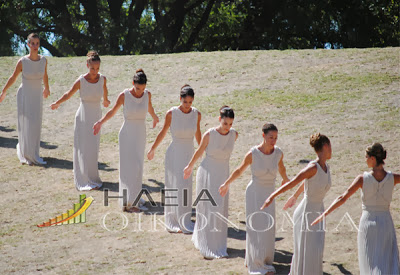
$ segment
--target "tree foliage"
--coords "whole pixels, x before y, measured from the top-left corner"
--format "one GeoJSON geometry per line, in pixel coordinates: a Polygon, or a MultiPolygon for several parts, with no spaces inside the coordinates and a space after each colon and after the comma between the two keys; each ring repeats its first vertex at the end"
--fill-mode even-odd
{"type": "Polygon", "coordinates": [[[16,0],[3,0],[0,5],[0,55],[11,55],[16,41],[25,41],[27,35],[32,32],[38,32],[43,38],[41,44],[55,56],[84,55],[92,48],[100,53],[117,55],[123,54],[160,53],[188,51],[207,51],[233,49],[264,49],[321,48],[328,43],[334,47],[371,47],[398,46],[400,37],[399,18],[400,1],[390,0],[381,1],[373,0],[283,0],[279,1],[269,0],[140,0],[133,1],[113,0],[40,0],[36,1],[16,0]]]}

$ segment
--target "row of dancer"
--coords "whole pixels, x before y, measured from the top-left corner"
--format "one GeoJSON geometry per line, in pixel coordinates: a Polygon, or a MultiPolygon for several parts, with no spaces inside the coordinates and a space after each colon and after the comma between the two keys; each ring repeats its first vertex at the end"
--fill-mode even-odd
{"type": "MultiPolygon", "coordinates": [[[[270,227],[275,217],[273,198],[305,180],[284,207],[293,205],[297,197],[304,191],[305,197],[296,210],[294,216],[294,252],[290,274],[322,274],[322,257],[324,246],[324,232],[316,232],[315,224],[340,205],[359,188],[363,190],[363,215],[360,223],[359,244],[360,271],[364,274],[372,273],[373,266],[389,274],[398,272],[398,251],[393,223],[388,209],[394,184],[399,183],[399,176],[383,170],[383,148],[376,144],[367,151],[367,163],[374,171],[358,177],[346,193],[341,197],[311,225],[310,214],[305,220],[305,213],[312,212],[313,218],[323,211],[323,198],[331,183],[329,167],[326,163],[332,153],[329,139],[322,135],[314,135],[310,141],[318,157],[290,181],[286,175],[282,151],[275,145],[279,130],[272,124],[263,125],[262,143],[252,148],[246,155],[241,165],[229,176],[229,158],[238,134],[232,127],[234,116],[232,108],[224,107],[220,110],[219,126],[208,130],[201,139],[200,125],[201,115],[193,106],[194,90],[186,84],[180,91],[181,104],[167,111],[164,125],[147,155],[149,159],[153,159],[156,149],[170,128],[172,136],[172,142],[167,151],[165,161],[165,187],[179,190],[175,207],[165,206],[165,218],[168,231],[190,233],[194,231],[192,240],[205,258],[227,257],[227,225],[212,213],[218,213],[223,217],[228,218],[228,187],[250,165],[252,172],[252,179],[246,190],[246,264],[250,273],[262,274],[275,271],[272,265],[274,252],[275,226],[270,227]],[[191,203],[182,203],[184,189],[191,196],[191,174],[195,163],[205,151],[206,155],[197,172],[197,195],[207,189],[217,204],[211,206],[209,201],[200,201],[196,208],[196,224],[190,221],[191,203]],[[281,188],[274,192],[277,170],[283,179],[281,188]],[[267,195],[271,195],[264,205],[266,216],[259,212],[259,207],[267,195]],[[193,137],[201,144],[194,154],[193,137]],[[388,232],[383,240],[377,233],[382,229],[388,232]],[[390,256],[383,259],[381,251],[390,251],[390,256]],[[259,232],[261,228],[271,228],[264,232],[259,232]],[[301,230],[309,225],[310,231],[301,230]]],[[[97,166],[99,135],[94,135],[91,128],[94,123],[94,134],[98,133],[103,123],[112,117],[120,107],[124,105],[124,123],[119,134],[120,158],[120,190],[128,189],[128,204],[122,206],[125,211],[139,211],[143,202],[133,206],[133,201],[141,190],[146,130],[144,121],[147,111],[153,116],[153,127],[159,122],[151,103],[151,93],[145,89],[147,78],[142,70],[137,71],[133,80],[133,87],[120,94],[114,107],[101,119],[100,99],[103,95],[103,106],[108,107],[106,78],[99,73],[100,57],[92,51],[87,58],[88,73],[79,77],[70,90],[50,107],[55,109],[79,90],[82,101],[75,118],[74,151],[74,177],[77,190],[97,189],[101,186],[97,166]]],[[[16,68],[3,90],[0,101],[4,99],[6,90],[13,84],[19,73],[23,73],[23,81],[17,95],[19,145],[17,149],[21,162],[43,164],[38,154],[40,137],[42,98],[41,93],[41,80],[45,83],[44,98],[49,95],[46,67],[48,61],[37,53],[39,38],[31,35],[28,39],[30,54],[18,61],[16,68]]]]}

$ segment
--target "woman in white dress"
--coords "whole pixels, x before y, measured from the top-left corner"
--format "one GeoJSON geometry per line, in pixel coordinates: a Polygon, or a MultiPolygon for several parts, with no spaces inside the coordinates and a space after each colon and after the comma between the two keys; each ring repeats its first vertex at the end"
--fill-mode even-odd
{"type": "Polygon", "coordinates": [[[100,140],[100,135],[94,136],[92,129],[93,124],[101,118],[101,110],[100,101],[103,96],[103,106],[108,107],[110,103],[108,99],[108,92],[106,84],[106,77],[99,73],[101,59],[96,51],[90,51],[87,55],[87,66],[89,70],[86,74],[82,75],[76,80],[71,89],[67,92],[59,99],[50,106],[52,110],[57,109],[61,104],[69,99],[79,90],[80,94],[81,102],[75,116],[74,133],[73,168],[75,186],[78,191],[98,190],[102,185],[102,182],[99,176],[98,165],[98,156],[100,140]]]}
{"type": "Polygon", "coordinates": [[[17,154],[19,159],[22,164],[37,165],[43,165],[47,163],[39,156],[40,140],[42,121],[43,98],[47,98],[50,94],[47,71],[47,61],[45,57],[38,54],[40,46],[40,40],[38,34],[32,33],[28,37],[29,55],[24,56],[18,61],[15,69],[5,85],[0,96],[0,103],[4,100],[7,91],[17,79],[18,75],[22,72],[22,83],[17,92],[18,130],[18,135],[17,154]],[[44,85],[44,89],[42,93],[42,80],[44,85]]]}
{"type": "Polygon", "coordinates": [[[293,216],[294,224],[293,237],[294,235],[294,250],[291,265],[290,274],[293,275],[323,274],[323,254],[325,238],[325,233],[324,229],[317,226],[311,226],[310,223],[324,211],[324,207],[323,200],[331,185],[330,169],[326,161],[331,158],[332,152],[330,140],[324,135],[318,134],[311,135],[310,144],[314,149],[317,155],[317,159],[312,161],[291,180],[272,193],[266,200],[261,209],[269,206],[276,197],[297,185],[304,180],[304,188],[305,196],[295,211],[293,216]]]}
{"type": "Polygon", "coordinates": [[[118,97],[117,101],[110,111],[97,122],[93,125],[94,135],[98,134],[103,124],[108,120],[115,115],[119,108],[123,105],[124,122],[119,133],[119,150],[120,154],[119,177],[119,198],[120,205],[123,211],[132,212],[138,212],[141,210],[147,210],[144,206],[144,200],[140,200],[139,194],[141,193],[142,188],[143,168],[146,139],[146,127],[145,120],[147,112],[153,117],[153,129],[159,121],[151,102],[151,93],[146,89],[147,77],[142,69],[138,69],[133,78],[133,87],[129,89],[125,89],[118,97]],[[123,196],[126,191],[127,197],[123,196]]]}
{"type": "Polygon", "coordinates": [[[171,108],[166,114],[164,126],[158,135],[147,155],[149,160],[153,159],[155,151],[166,135],[169,128],[172,136],[172,140],[166,152],[165,159],[165,195],[166,201],[164,207],[164,212],[166,228],[170,233],[192,233],[194,228],[194,224],[191,220],[192,206],[192,178],[183,179],[183,170],[185,166],[190,160],[194,152],[193,139],[195,137],[198,144],[200,144],[201,138],[201,132],[200,128],[201,114],[196,108],[192,107],[194,96],[194,91],[189,85],[185,85],[181,88],[180,95],[181,105],[171,108]]]}
{"type": "Polygon", "coordinates": [[[360,274],[370,275],[393,274],[400,274],[400,264],[395,227],[390,212],[390,205],[395,185],[400,183],[400,174],[395,174],[384,169],[384,160],[386,157],[386,151],[381,144],[375,143],[366,149],[366,162],[368,167],[373,169],[372,170],[356,177],[351,185],[342,195],[337,198],[327,210],[311,224],[316,224],[323,220],[325,216],[332,212],[343,204],[359,189],[361,189],[362,199],[362,216],[361,214],[358,236],[358,253],[360,274]]]}
{"type": "Polygon", "coordinates": [[[278,138],[278,129],[274,124],[268,123],[262,127],[262,135],[263,139],[262,143],[252,148],[246,155],[240,166],[237,168],[219,189],[221,196],[225,196],[229,189],[229,185],[235,180],[251,165],[252,178],[246,189],[246,255],[245,259],[246,265],[250,274],[274,274],[276,271],[273,266],[275,247],[275,206],[274,202],[267,208],[262,211],[258,210],[266,198],[275,190],[275,185],[276,175],[278,170],[282,178],[282,185],[289,181],[283,161],[283,154],[280,148],[275,145],[278,138]]]}
{"type": "Polygon", "coordinates": [[[234,111],[230,108],[225,106],[220,109],[219,126],[209,129],[203,136],[199,147],[194,154],[188,165],[184,168],[184,179],[189,178],[192,173],[195,163],[202,155],[206,150],[206,156],[201,163],[197,171],[196,180],[196,189],[197,199],[194,204],[196,207],[196,221],[194,230],[192,240],[196,248],[199,249],[204,258],[209,259],[227,257],[227,225],[226,220],[228,217],[228,195],[222,197],[218,192],[218,188],[229,177],[229,159],[238,135],[234,129],[231,129],[234,119],[234,111]]]}

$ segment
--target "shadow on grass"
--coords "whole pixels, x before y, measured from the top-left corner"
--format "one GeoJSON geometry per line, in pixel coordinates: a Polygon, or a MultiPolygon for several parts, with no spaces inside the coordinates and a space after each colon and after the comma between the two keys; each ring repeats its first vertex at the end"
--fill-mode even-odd
{"type": "MultiPolygon", "coordinates": [[[[11,148],[15,149],[18,143],[18,139],[16,138],[12,138],[0,137],[0,147],[7,148],[11,148]]],[[[40,147],[44,149],[52,150],[58,148],[58,146],[56,145],[52,145],[47,142],[41,141],[40,143],[40,147]]]]}
{"type": "Polygon", "coordinates": [[[156,184],[158,186],[152,186],[145,184],[144,183],[142,189],[147,189],[149,193],[157,192],[160,193],[165,187],[164,183],[156,180],[154,179],[148,179],[148,182],[151,182],[156,184]]]}
{"type": "Polygon", "coordinates": [[[5,132],[10,132],[15,131],[15,129],[7,127],[1,126],[0,127],[0,131],[5,132]]]}
{"type": "MultiPolygon", "coordinates": [[[[49,168],[63,169],[72,170],[73,168],[73,162],[68,160],[55,158],[51,157],[45,157],[42,159],[48,163],[42,167],[49,168]]],[[[111,168],[105,163],[98,163],[98,169],[104,171],[112,171],[116,170],[115,168],[111,168]]]]}
{"type": "MultiPolygon", "coordinates": [[[[291,262],[293,254],[293,253],[284,250],[280,250],[276,249],[275,251],[274,258],[274,262],[273,264],[276,270],[276,274],[289,274],[290,270],[291,262]]],[[[330,275],[330,273],[323,272],[323,275],[330,275]]]]}
{"type": "Polygon", "coordinates": [[[334,263],[330,265],[338,267],[339,271],[343,274],[349,275],[353,275],[352,274],[350,271],[343,267],[343,264],[338,264],[334,263]]]}
{"type": "MultiPolygon", "coordinates": [[[[110,182],[103,182],[103,184],[101,188],[97,190],[100,191],[105,191],[103,190],[107,189],[111,192],[119,192],[119,185],[117,181],[116,183],[110,182]]],[[[113,196],[115,196],[114,193],[113,196]]]]}
{"type": "Polygon", "coordinates": [[[0,147],[7,148],[11,148],[15,149],[17,144],[18,144],[18,139],[14,138],[12,138],[0,137],[0,147]]]}
{"type": "Polygon", "coordinates": [[[231,248],[227,248],[228,258],[243,258],[244,260],[245,256],[245,249],[239,249],[231,248]]]}

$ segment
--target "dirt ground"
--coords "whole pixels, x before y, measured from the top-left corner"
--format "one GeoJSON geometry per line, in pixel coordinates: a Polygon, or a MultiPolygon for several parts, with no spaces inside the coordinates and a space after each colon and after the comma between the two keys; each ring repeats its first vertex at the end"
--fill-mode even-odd
{"type": "MultiPolygon", "coordinates": [[[[231,186],[229,203],[228,258],[219,260],[205,260],[192,244],[190,235],[167,233],[162,226],[164,208],[160,206],[161,191],[164,186],[164,155],[171,138],[168,134],[151,161],[145,160],[143,184],[158,205],[141,214],[121,214],[116,199],[109,198],[109,205],[105,206],[104,189],[109,189],[109,196],[118,195],[118,132],[124,119],[121,111],[103,126],[99,159],[100,174],[105,188],[98,191],[78,192],[74,187],[72,167],[73,127],[75,113],[79,105],[79,95],[75,96],[54,112],[48,106],[70,88],[76,79],[87,71],[85,57],[63,58],[48,57],[48,68],[51,96],[44,101],[41,155],[48,163],[44,167],[21,165],[16,154],[17,124],[16,92],[22,77],[9,90],[5,101],[0,104],[0,183],[3,194],[0,198],[0,274],[185,274],[247,274],[244,264],[245,248],[245,189],[250,179],[250,169],[231,186]],[[94,197],[94,201],[86,213],[87,223],[39,228],[36,225],[63,213],[78,201],[79,193],[94,197]]],[[[333,156],[329,162],[332,178],[332,186],[325,199],[325,208],[344,191],[357,175],[367,170],[364,156],[365,148],[373,142],[381,142],[388,151],[386,169],[400,174],[400,48],[375,49],[258,51],[194,53],[132,56],[102,56],[101,71],[107,78],[110,100],[114,103],[119,93],[131,86],[133,73],[138,68],[143,68],[149,79],[147,88],[152,92],[154,109],[160,118],[160,124],[152,130],[150,115],[147,124],[147,151],[161,128],[165,112],[171,107],[179,104],[179,89],[185,83],[191,84],[196,93],[194,104],[202,113],[201,131],[217,125],[218,108],[226,103],[235,109],[236,116],[233,127],[240,133],[231,158],[231,171],[239,164],[248,150],[261,141],[261,126],[266,122],[273,122],[279,129],[278,145],[284,153],[284,161],[290,178],[306,165],[304,160],[311,160],[316,156],[309,144],[309,136],[317,131],[325,134],[332,140],[333,156]]],[[[357,228],[361,214],[361,196],[359,190],[348,202],[328,217],[323,266],[325,274],[359,274],[357,251],[357,228]]],[[[276,199],[276,248],[274,265],[278,274],[288,274],[293,250],[292,225],[290,220],[294,210],[283,211],[282,206],[294,189],[276,199]]],[[[0,87],[4,85],[14,68],[19,57],[1,57],[0,62],[0,87]]],[[[396,186],[391,207],[391,211],[399,241],[400,235],[400,189],[396,186]]]]}

